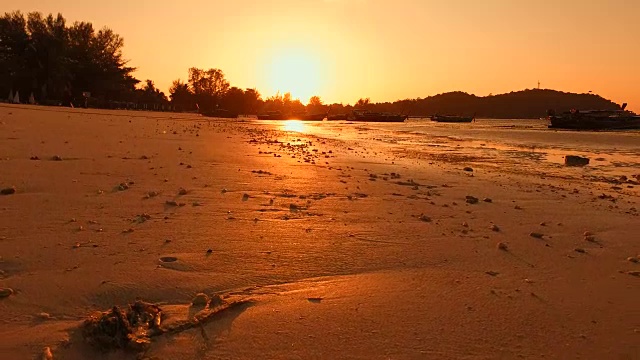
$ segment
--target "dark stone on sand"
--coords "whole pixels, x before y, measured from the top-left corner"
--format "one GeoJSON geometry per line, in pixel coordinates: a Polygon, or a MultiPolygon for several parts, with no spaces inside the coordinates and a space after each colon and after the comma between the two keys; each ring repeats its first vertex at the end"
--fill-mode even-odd
{"type": "Polygon", "coordinates": [[[3,188],[0,192],[1,195],[11,195],[16,193],[16,188],[14,187],[9,187],[7,188],[3,188]]]}
{"type": "Polygon", "coordinates": [[[204,307],[205,306],[209,303],[210,299],[208,295],[203,293],[199,293],[193,298],[192,302],[192,306],[200,307],[204,307]]]}
{"type": "Polygon", "coordinates": [[[468,195],[467,197],[466,195],[466,202],[470,204],[477,204],[479,201],[479,199],[473,196],[468,195]]]}
{"type": "Polygon", "coordinates": [[[566,157],[565,155],[565,166],[572,166],[579,167],[588,165],[590,161],[589,158],[571,155],[567,155],[566,157]]]}
{"type": "Polygon", "coordinates": [[[14,294],[14,293],[13,289],[9,288],[0,288],[0,298],[5,298],[10,296],[14,294]]]}
{"type": "Polygon", "coordinates": [[[57,155],[54,156],[50,159],[53,161],[61,161],[63,160],[62,157],[61,157],[57,155]]]}
{"type": "Polygon", "coordinates": [[[500,250],[504,251],[508,251],[508,247],[507,244],[503,243],[504,242],[500,242],[497,244],[497,248],[500,250]]]}
{"type": "Polygon", "coordinates": [[[161,262],[168,263],[177,261],[177,257],[171,256],[164,256],[166,257],[161,257],[160,260],[161,262]]]}
{"type": "Polygon", "coordinates": [[[473,168],[469,167],[465,167],[463,170],[467,172],[472,172],[474,171],[473,168]]]}
{"type": "Polygon", "coordinates": [[[492,203],[492,199],[490,198],[484,198],[483,201],[487,203],[492,203]]]}
{"type": "Polygon", "coordinates": [[[34,156],[30,157],[30,160],[33,160],[36,161],[41,159],[37,156],[34,156]]]}
{"type": "Polygon", "coordinates": [[[536,238],[541,239],[545,236],[541,233],[533,232],[529,234],[531,235],[529,236],[536,238]]]}

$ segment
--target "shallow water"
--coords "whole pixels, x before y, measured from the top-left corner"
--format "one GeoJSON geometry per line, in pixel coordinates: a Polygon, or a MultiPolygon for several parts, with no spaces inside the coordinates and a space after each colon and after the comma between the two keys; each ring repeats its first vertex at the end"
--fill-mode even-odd
{"type": "Polygon", "coordinates": [[[592,160],[589,166],[576,170],[569,176],[586,178],[632,176],[640,173],[640,131],[584,132],[547,129],[547,120],[504,120],[480,119],[470,124],[437,123],[424,119],[411,119],[403,123],[358,123],[338,121],[308,122],[292,121],[255,122],[267,126],[274,126],[280,130],[310,134],[318,137],[363,143],[374,149],[386,148],[398,156],[470,165],[495,167],[512,172],[542,174],[549,176],[567,177],[567,170],[564,166],[564,156],[569,155],[585,156],[592,160]]]}

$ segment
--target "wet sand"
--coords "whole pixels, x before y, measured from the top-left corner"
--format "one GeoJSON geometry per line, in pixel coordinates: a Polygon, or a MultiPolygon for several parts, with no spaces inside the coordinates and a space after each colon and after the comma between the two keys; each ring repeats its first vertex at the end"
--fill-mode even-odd
{"type": "Polygon", "coordinates": [[[84,344],[77,329],[90,313],[142,299],[172,310],[167,317],[190,317],[190,302],[197,293],[238,297],[251,301],[245,306],[230,310],[199,328],[156,338],[142,357],[162,359],[273,358],[453,359],[466,358],[639,358],[640,350],[639,227],[637,133],[549,135],[543,128],[466,130],[453,127],[396,130],[376,125],[322,124],[211,120],[194,115],[7,106],[0,108],[0,188],[16,187],[16,194],[0,196],[0,288],[12,289],[12,294],[0,300],[0,353],[4,359],[33,359],[49,346],[55,359],[135,359],[141,355],[132,352],[98,353],[84,344]],[[591,156],[590,166],[567,169],[558,159],[564,152],[591,156]]]}

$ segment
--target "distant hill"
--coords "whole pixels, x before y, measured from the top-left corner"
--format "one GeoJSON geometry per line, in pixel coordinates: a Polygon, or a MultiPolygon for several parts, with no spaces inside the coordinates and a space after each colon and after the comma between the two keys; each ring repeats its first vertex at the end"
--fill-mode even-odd
{"type": "MultiPolygon", "coordinates": [[[[596,109],[613,110],[622,108],[618,104],[594,94],[582,94],[568,93],[552,90],[533,89],[482,97],[462,92],[451,92],[414,100],[405,100],[394,103],[393,107],[401,111],[401,106],[412,115],[452,114],[465,115],[474,115],[484,118],[538,118],[546,116],[548,110],[553,109],[558,112],[567,111],[573,109],[596,109]]],[[[380,106],[385,104],[376,104],[373,106],[380,106]]]]}

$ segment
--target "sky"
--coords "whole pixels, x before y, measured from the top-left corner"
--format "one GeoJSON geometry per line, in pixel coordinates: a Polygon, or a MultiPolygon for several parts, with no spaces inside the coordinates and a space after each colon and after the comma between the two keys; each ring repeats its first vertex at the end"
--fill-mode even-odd
{"type": "Polygon", "coordinates": [[[76,0],[0,0],[0,9],[60,13],[70,21],[90,21],[98,28],[108,26],[125,38],[124,55],[137,70],[135,76],[141,80],[152,79],[161,90],[166,92],[174,79],[186,80],[189,67],[220,68],[233,86],[258,89],[265,97],[289,91],[306,103],[311,95],[319,95],[326,102],[353,103],[363,96],[377,102],[428,96],[450,91],[463,91],[481,96],[535,88],[540,80],[542,88],[581,93],[591,91],[619,103],[628,102],[633,110],[640,110],[640,0],[279,0],[110,0],[106,1],[76,0]]]}

